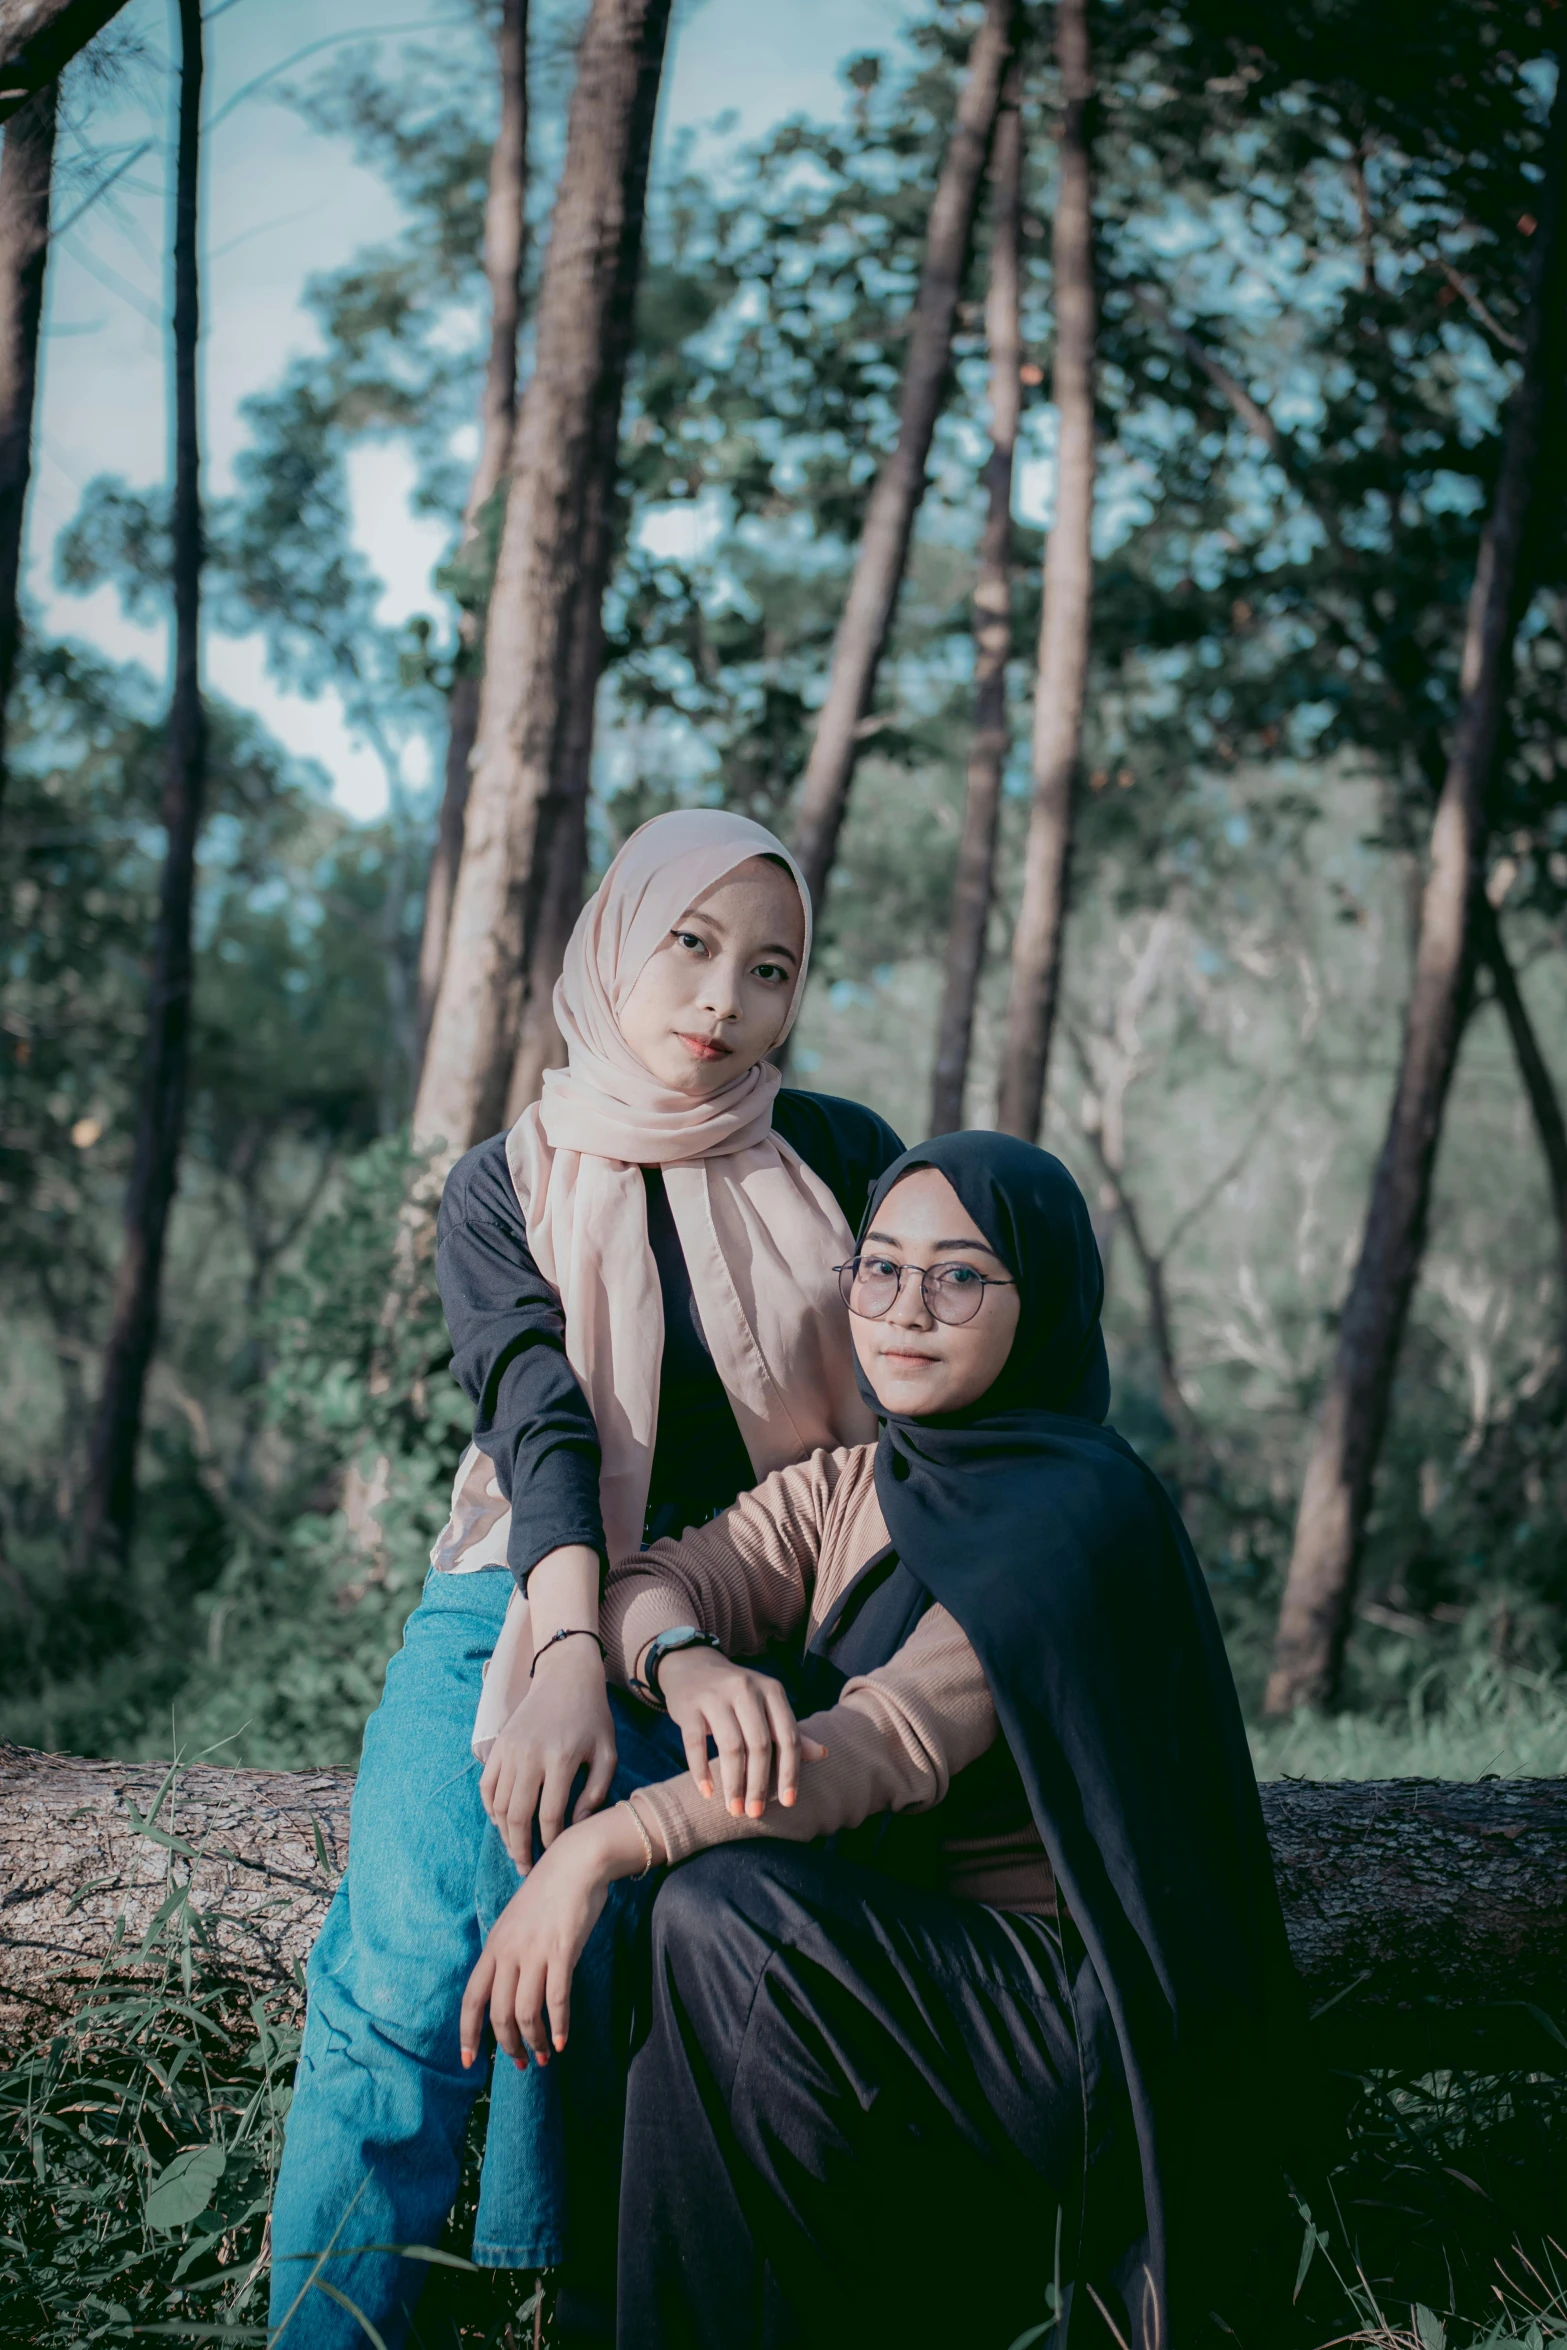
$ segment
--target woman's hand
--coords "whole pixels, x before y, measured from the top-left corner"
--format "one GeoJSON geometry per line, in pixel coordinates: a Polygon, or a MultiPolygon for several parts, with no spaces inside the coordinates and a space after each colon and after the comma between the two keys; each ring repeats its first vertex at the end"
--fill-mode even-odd
{"type": "Polygon", "coordinates": [[[532,1822],[537,1810],[545,1848],[563,1831],[571,1788],[579,1769],[587,1769],[587,1781],[572,1816],[581,1821],[603,1804],[615,1771],[616,1745],[597,1634],[600,1569],[597,1554],[584,1544],[563,1545],[536,1562],[528,1582],[528,1616],[536,1668],[527,1693],[495,1739],[480,1780],[481,1798],[516,1867],[525,1875],[533,1863],[532,1822]],[[549,1644],[560,1627],[580,1627],[575,1636],[549,1644]]]}
{"type": "MultiPolygon", "coordinates": [[[[629,1805],[621,1804],[560,1834],[496,1922],[466,1988],[461,2010],[460,2041],[463,2066],[470,2067],[479,2055],[486,2006],[500,2047],[522,2067],[530,2053],[541,2067],[568,2042],[572,1978],[584,1946],[603,1909],[609,1884],[620,1877],[640,1873],[647,1861],[647,1844],[629,1805]]],[[[654,1858],[664,1858],[655,1838],[654,1858]]]]}
{"type": "Polygon", "coordinates": [[[795,1804],[801,1762],[825,1759],[827,1748],[800,1732],[786,1693],[773,1677],[741,1667],[709,1647],[691,1647],[663,1657],[658,1668],[659,1687],[669,1713],[682,1732],[688,1766],[703,1795],[711,1797],[714,1791],[707,1744],[710,1736],[717,1746],[719,1774],[727,1807],[733,1815],[761,1819],[771,1791],[785,1808],[795,1804]]]}
{"type": "Polygon", "coordinates": [[[589,1775],[571,1816],[574,1822],[584,1821],[602,1805],[615,1773],[617,1750],[602,1661],[592,1640],[577,1638],[559,1642],[541,1654],[526,1696],[498,1733],[481,1776],[480,1790],[486,1811],[499,1830],[513,1863],[525,1877],[533,1865],[532,1824],[537,1811],[542,1842],[547,1850],[563,1833],[571,1787],[584,1766],[589,1775]]]}

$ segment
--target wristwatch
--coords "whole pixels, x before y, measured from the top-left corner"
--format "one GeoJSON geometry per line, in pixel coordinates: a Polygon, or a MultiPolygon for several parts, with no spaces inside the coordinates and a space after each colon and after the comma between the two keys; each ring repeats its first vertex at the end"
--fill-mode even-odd
{"type": "Polygon", "coordinates": [[[642,1677],[633,1680],[632,1685],[660,1709],[667,1711],[659,1680],[660,1663],[668,1656],[697,1646],[720,1649],[722,1645],[716,1636],[693,1625],[669,1627],[656,1635],[646,1649],[642,1677]]]}

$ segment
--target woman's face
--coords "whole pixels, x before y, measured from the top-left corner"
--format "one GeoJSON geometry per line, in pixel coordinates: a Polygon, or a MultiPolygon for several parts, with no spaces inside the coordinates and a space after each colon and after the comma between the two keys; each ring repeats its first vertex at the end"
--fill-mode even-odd
{"type": "Polygon", "coordinates": [[[746,860],[697,898],[649,957],[618,1015],[621,1032],[644,1066],[669,1089],[704,1100],[737,1080],[778,1042],[792,1002],[806,944],[804,910],[794,878],[761,856],[746,860]]]}
{"type": "Polygon", "coordinates": [[[997,1283],[1009,1281],[1008,1270],[969,1216],[947,1178],[935,1169],[918,1169],[901,1179],[883,1200],[860,1249],[861,1275],[901,1264],[912,1269],[902,1276],[895,1300],[885,1314],[872,1319],[850,1307],[853,1342],[861,1367],[885,1410],[901,1416],[924,1417],[958,1410],[978,1400],[996,1380],[1008,1357],[1020,1318],[1016,1286],[986,1286],[972,1319],[957,1325],[934,1318],[924,1302],[919,1272],[935,1266],[968,1268],[949,1275],[945,1285],[954,1298],[967,1304],[977,1274],[997,1283]]]}

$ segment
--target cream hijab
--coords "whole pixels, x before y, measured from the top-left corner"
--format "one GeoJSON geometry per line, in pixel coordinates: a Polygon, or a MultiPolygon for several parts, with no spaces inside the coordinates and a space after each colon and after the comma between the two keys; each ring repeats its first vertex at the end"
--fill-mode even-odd
{"type": "MultiPolygon", "coordinates": [[[[507,1156],[536,1264],[563,1301],[566,1353],[593,1412],[601,1444],[601,1507],[611,1561],[640,1548],[656,1429],[664,1329],[662,1294],[647,1230],[643,1166],[659,1166],[689,1273],[700,1323],[758,1478],[820,1448],[870,1440],[875,1426],[856,1388],[847,1321],[832,1268],[852,1251],[852,1233],[832,1193],[770,1125],[780,1073],[763,1061],[703,1103],[664,1088],[623,1038],[617,1016],[645,964],[684,911],[740,863],[762,854],[784,860],[802,894],[807,944],[782,1036],[794,1025],[803,992],[811,940],[810,898],[796,864],[773,835],[745,817],[696,809],[652,819],[626,842],[576,923],[553,998],[568,1064],[546,1074],[541,1100],[524,1112],[507,1139],[507,1156]]],[[[486,1679],[473,1741],[481,1757],[525,1691],[533,1641],[525,1603],[515,1594],[486,1679]]],[[[505,1560],[507,1521],[491,1514],[483,1563],[505,1560]]],[[[453,1500],[455,1532],[464,1470],[453,1500]]]]}

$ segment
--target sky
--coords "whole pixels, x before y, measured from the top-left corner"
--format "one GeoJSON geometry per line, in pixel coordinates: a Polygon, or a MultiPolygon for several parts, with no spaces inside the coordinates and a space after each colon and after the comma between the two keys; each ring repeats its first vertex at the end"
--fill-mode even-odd
{"type": "MultiPolygon", "coordinates": [[[[55,586],[53,545],[94,475],[109,472],[146,487],[168,479],[168,172],[177,27],[172,0],[130,0],[108,39],[129,54],[106,89],[78,67],[68,83],[56,179],[28,534],[27,586],[45,628],[166,674],[168,632],[127,622],[110,587],[81,598],[55,586]]],[[[245,436],[240,401],[273,381],[318,338],[301,298],[311,273],[340,267],[357,249],[395,233],[399,209],[386,188],[336,141],[309,130],[277,95],[280,82],[307,80],[356,39],[405,35],[476,37],[467,0],[461,0],[208,0],[204,116],[211,130],[203,191],[202,442],[208,488],[222,494],[245,436]]],[[[905,14],[901,0],[687,0],[678,9],[659,122],[659,145],[688,130],[716,151],[718,118],[732,115],[738,135],[751,138],[792,113],[836,114],[842,105],[838,63],[857,50],[892,46],[905,14]]],[[[258,713],[289,750],[321,760],[350,813],[374,816],[385,802],[379,764],[348,732],[335,702],[282,693],[266,675],[260,640],[208,636],[205,658],[209,686],[258,713]]],[[[356,539],[386,585],[384,619],[439,608],[429,575],[446,551],[445,527],[410,512],[411,467],[395,448],[358,453],[352,471],[356,539]]]]}

